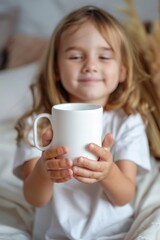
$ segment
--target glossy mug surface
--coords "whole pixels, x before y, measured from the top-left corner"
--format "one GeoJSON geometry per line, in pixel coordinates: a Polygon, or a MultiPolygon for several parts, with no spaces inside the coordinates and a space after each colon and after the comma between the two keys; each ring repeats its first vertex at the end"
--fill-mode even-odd
{"type": "Polygon", "coordinates": [[[92,104],[80,103],[65,103],[63,104],[57,104],[52,107],[52,114],[43,113],[38,115],[35,120],[33,129],[34,133],[34,142],[36,147],[42,151],[52,147],[61,146],[66,146],[69,150],[65,157],[71,158],[74,161],[78,157],[82,156],[93,160],[97,160],[97,157],[87,150],[86,146],[90,143],[95,143],[101,147],[102,141],[102,124],[103,110],[102,106],[92,104]],[[37,131],[38,133],[37,127],[38,123],[41,118],[47,118],[50,122],[52,127],[53,133],[53,138],[51,142],[48,146],[40,146],[38,143],[37,131]]]}

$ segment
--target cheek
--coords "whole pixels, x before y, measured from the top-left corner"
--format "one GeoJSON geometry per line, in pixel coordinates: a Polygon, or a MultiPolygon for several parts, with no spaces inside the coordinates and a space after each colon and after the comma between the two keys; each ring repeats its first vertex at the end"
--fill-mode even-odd
{"type": "Polygon", "coordinates": [[[111,71],[110,69],[110,75],[112,79],[113,83],[114,86],[114,84],[117,85],[119,84],[119,82],[123,82],[125,80],[126,74],[125,68],[120,66],[116,64],[115,65],[112,69],[111,71]]]}
{"type": "Polygon", "coordinates": [[[60,67],[59,68],[59,79],[62,83],[65,82],[65,81],[67,77],[67,73],[65,69],[66,68],[62,66],[60,67]]]}
{"type": "Polygon", "coordinates": [[[63,86],[67,91],[68,88],[72,84],[73,74],[72,76],[72,71],[69,71],[69,69],[65,67],[64,66],[60,72],[60,76],[59,80],[60,80],[63,86]]]}
{"type": "Polygon", "coordinates": [[[60,65],[59,66],[59,70],[60,76],[61,78],[65,78],[67,76],[71,76],[72,75],[73,69],[69,64],[64,64],[64,63],[60,65]]]}
{"type": "Polygon", "coordinates": [[[109,81],[113,84],[119,82],[120,76],[120,68],[115,64],[113,65],[109,67],[108,66],[107,74],[107,78],[111,80],[109,81]]]}
{"type": "Polygon", "coordinates": [[[120,81],[120,70],[118,66],[116,65],[115,65],[110,68],[109,69],[107,72],[106,82],[108,90],[109,88],[112,93],[117,87],[120,81]]]}
{"type": "Polygon", "coordinates": [[[60,79],[63,83],[64,81],[64,84],[75,84],[77,81],[79,74],[79,72],[76,67],[75,69],[72,64],[72,67],[70,64],[66,64],[61,67],[60,75],[60,79]]]}

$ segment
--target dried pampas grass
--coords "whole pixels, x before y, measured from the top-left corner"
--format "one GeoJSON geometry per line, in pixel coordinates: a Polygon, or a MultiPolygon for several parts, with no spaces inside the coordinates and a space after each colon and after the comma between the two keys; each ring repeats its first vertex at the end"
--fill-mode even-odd
{"type": "Polygon", "coordinates": [[[144,58],[142,59],[144,67],[148,74],[150,74],[151,78],[146,80],[142,84],[142,97],[147,101],[150,106],[155,111],[151,111],[148,115],[148,121],[149,123],[147,128],[147,132],[151,151],[152,155],[158,159],[160,159],[160,18],[151,23],[144,23],[140,20],[133,2],[133,0],[124,0],[126,7],[119,9],[121,12],[127,16],[127,20],[124,23],[125,27],[128,31],[128,32],[139,48],[140,54],[144,58]]]}

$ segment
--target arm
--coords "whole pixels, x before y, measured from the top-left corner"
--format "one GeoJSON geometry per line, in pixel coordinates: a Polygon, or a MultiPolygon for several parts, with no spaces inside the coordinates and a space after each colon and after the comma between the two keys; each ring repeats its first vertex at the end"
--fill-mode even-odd
{"type": "Polygon", "coordinates": [[[100,183],[104,189],[105,192],[109,199],[114,205],[118,205],[120,206],[129,203],[133,198],[135,194],[136,186],[135,181],[137,169],[136,165],[133,162],[125,160],[121,160],[116,163],[113,163],[112,169],[108,175],[104,180],[100,181],[100,183]]]}
{"type": "Polygon", "coordinates": [[[23,168],[24,183],[23,188],[25,199],[31,204],[36,207],[41,207],[46,204],[48,203],[51,198],[52,194],[52,188],[53,184],[51,180],[44,175],[41,171],[40,164],[41,159],[33,159],[25,162],[23,168]]]}
{"type": "MultiPolygon", "coordinates": [[[[23,167],[23,171],[24,185],[23,187],[24,195],[27,201],[31,204],[36,207],[42,207],[48,203],[52,197],[53,191],[53,186],[54,182],[63,182],[67,181],[72,178],[73,173],[71,169],[72,165],[72,161],[69,159],[65,158],[61,159],[57,157],[64,154],[68,151],[66,147],[56,147],[58,148],[49,149],[43,152],[41,158],[37,159],[33,159],[26,162],[23,167]]],[[[47,138],[47,131],[44,135],[44,139],[47,138]]]]}
{"type": "Polygon", "coordinates": [[[135,192],[135,181],[137,169],[136,165],[133,162],[125,160],[117,161],[117,163],[113,162],[111,153],[107,149],[107,147],[112,147],[113,141],[110,134],[106,136],[106,137],[103,143],[103,147],[100,147],[94,144],[89,144],[89,150],[95,154],[99,157],[99,161],[95,161],[83,158],[78,159],[77,164],[73,169],[75,178],[80,181],[88,184],[93,183],[98,181],[103,188],[108,198],[114,205],[118,205],[120,206],[126,204],[131,201],[134,196],[135,192]]]}

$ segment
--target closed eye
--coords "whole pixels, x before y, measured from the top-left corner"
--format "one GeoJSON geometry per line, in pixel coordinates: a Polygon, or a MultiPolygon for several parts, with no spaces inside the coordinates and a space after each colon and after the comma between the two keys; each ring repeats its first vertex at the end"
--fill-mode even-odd
{"type": "Polygon", "coordinates": [[[69,59],[74,60],[82,60],[83,58],[83,56],[81,55],[77,55],[73,56],[70,56],[69,59]]]}
{"type": "Polygon", "coordinates": [[[109,60],[114,58],[114,52],[109,48],[110,49],[105,49],[105,51],[99,53],[99,59],[104,60],[109,60]]]}
{"type": "Polygon", "coordinates": [[[99,59],[104,60],[108,60],[112,58],[113,57],[106,55],[108,56],[99,56],[99,59]]]}

